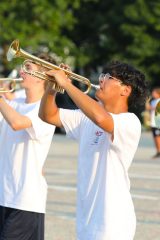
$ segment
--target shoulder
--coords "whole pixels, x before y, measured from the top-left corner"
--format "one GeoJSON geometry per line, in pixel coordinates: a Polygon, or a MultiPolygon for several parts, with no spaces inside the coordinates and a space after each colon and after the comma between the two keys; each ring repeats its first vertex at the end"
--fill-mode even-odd
{"type": "Polygon", "coordinates": [[[138,141],[139,141],[141,133],[141,123],[138,117],[133,113],[123,113],[119,114],[114,114],[112,115],[114,123],[114,144],[124,143],[128,145],[128,144],[132,143],[130,144],[132,145],[134,141],[136,145],[138,141]]]}
{"type": "Polygon", "coordinates": [[[140,121],[138,117],[133,113],[127,112],[128,113],[123,113],[117,114],[109,113],[112,115],[113,119],[116,118],[120,120],[128,121],[132,120],[133,121],[139,122],[140,124],[140,121]]]}
{"type": "Polygon", "coordinates": [[[15,99],[9,101],[8,99],[7,101],[10,106],[15,106],[25,103],[25,98],[15,98],[15,99]]]}
{"type": "Polygon", "coordinates": [[[141,124],[139,118],[135,115],[137,114],[131,113],[126,113],[126,116],[125,117],[130,120],[134,121],[138,124],[141,124]]]}
{"type": "Polygon", "coordinates": [[[67,109],[59,108],[60,116],[69,117],[74,117],[72,116],[79,117],[85,117],[84,113],[79,109],[76,109],[72,110],[74,109],[70,110],[72,109],[67,109]]]}
{"type": "Polygon", "coordinates": [[[113,118],[114,123],[114,127],[117,127],[122,128],[127,130],[128,129],[134,130],[138,128],[141,129],[141,123],[139,119],[134,113],[129,113],[129,112],[127,113],[115,114],[111,114],[113,118]]]}

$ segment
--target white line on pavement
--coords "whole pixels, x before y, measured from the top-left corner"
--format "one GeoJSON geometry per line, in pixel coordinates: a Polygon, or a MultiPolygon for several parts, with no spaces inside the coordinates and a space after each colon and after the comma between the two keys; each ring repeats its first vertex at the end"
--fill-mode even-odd
{"type": "Polygon", "coordinates": [[[48,188],[53,190],[62,191],[76,191],[76,187],[68,186],[52,185],[49,185],[48,188]]]}
{"type": "MultiPolygon", "coordinates": [[[[77,187],[69,186],[53,185],[49,184],[49,189],[60,191],[65,191],[63,192],[71,191],[76,192],[77,189],[75,188],[77,187]]],[[[136,199],[151,200],[155,201],[159,200],[159,198],[155,196],[144,195],[136,194],[132,194],[132,197],[136,199]]]]}
{"type": "Polygon", "coordinates": [[[139,199],[147,200],[151,200],[156,201],[160,199],[157,197],[145,195],[142,195],[132,194],[132,198],[139,199]]]}
{"type": "Polygon", "coordinates": [[[146,179],[151,180],[160,180],[160,176],[153,176],[149,175],[135,174],[130,174],[128,175],[132,178],[139,179],[145,179],[148,180],[146,179]]]}

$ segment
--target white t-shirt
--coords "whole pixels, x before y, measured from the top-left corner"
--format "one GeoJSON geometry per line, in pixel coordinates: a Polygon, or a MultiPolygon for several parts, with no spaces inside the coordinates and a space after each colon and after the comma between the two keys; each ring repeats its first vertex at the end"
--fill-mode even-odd
{"type": "Polygon", "coordinates": [[[160,101],[160,98],[156,99],[151,100],[150,104],[152,108],[153,106],[154,109],[150,111],[151,117],[151,127],[155,127],[154,128],[156,127],[155,118],[155,108],[158,102],[160,101]]]}
{"type": "Polygon", "coordinates": [[[22,89],[17,90],[14,92],[15,96],[15,98],[26,98],[26,96],[25,89],[21,88],[22,89]]]}
{"type": "Polygon", "coordinates": [[[60,118],[68,136],[78,140],[79,144],[78,171],[77,206],[77,240],[133,240],[136,226],[136,220],[134,208],[130,192],[130,183],[128,175],[128,170],[132,161],[139,142],[141,131],[141,125],[139,119],[133,113],[111,114],[114,121],[114,141],[111,140],[111,135],[96,125],[79,110],[70,110],[60,109],[60,118]]]}
{"type": "Polygon", "coordinates": [[[24,115],[29,117],[32,122],[32,127],[23,130],[15,131],[9,126],[5,119],[1,119],[0,126],[0,205],[3,206],[18,209],[29,211],[44,213],[45,212],[47,192],[47,185],[44,177],[42,174],[42,168],[46,159],[55,129],[55,126],[46,123],[41,120],[38,116],[40,101],[30,104],[26,104],[24,98],[20,98],[14,100],[9,103],[16,111],[24,115]]]}

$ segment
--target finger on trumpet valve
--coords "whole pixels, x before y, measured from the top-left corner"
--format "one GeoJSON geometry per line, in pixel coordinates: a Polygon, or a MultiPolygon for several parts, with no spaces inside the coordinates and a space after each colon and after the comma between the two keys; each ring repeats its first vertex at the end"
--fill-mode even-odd
{"type": "Polygon", "coordinates": [[[62,94],[64,94],[64,89],[60,87],[59,88],[59,92],[62,94]]]}
{"type": "Polygon", "coordinates": [[[52,84],[53,83],[52,88],[54,91],[56,87],[56,83],[52,81],[51,80],[52,84]]]}
{"type": "Polygon", "coordinates": [[[55,81],[52,81],[53,83],[52,89],[62,94],[64,94],[64,89],[58,85],[55,81]]]}

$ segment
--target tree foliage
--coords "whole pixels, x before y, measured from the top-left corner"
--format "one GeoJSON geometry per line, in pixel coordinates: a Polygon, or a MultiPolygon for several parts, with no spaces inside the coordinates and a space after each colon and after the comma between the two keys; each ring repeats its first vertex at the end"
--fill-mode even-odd
{"type": "Polygon", "coordinates": [[[160,57],[159,53],[160,49],[160,41],[159,43],[160,35],[160,2],[157,0],[150,1],[144,0],[137,0],[133,1],[125,0],[115,0],[111,1],[102,0],[100,1],[94,1],[82,4],[80,12],[79,9],[75,10],[79,20],[81,21],[77,21],[76,26],[71,33],[74,40],[83,54],[87,56],[87,58],[81,57],[78,61],[79,66],[84,63],[90,67],[95,68],[104,64],[108,61],[115,59],[127,61],[143,70],[152,83],[153,84],[159,84],[159,63],[160,57]]]}
{"type": "Polygon", "coordinates": [[[107,62],[114,59],[120,59],[132,63],[144,71],[151,80],[153,85],[159,84],[159,75],[160,45],[159,41],[160,37],[160,4],[159,0],[153,0],[151,1],[145,0],[80,0],[71,1],[71,0],[32,0],[25,1],[11,0],[1,0],[0,5],[0,43],[4,53],[3,64],[8,68],[8,64],[5,59],[6,49],[13,39],[19,38],[23,48],[29,47],[29,52],[37,51],[43,47],[49,51],[55,53],[65,61],[66,59],[74,64],[77,69],[83,69],[87,75],[93,70],[97,71],[107,62]]]}
{"type": "Polygon", "coordinates": [[[5,56],[9,45],[13,40],[19,38],[22,48],[29,46],[29,50],[32,52],[38,51],[39,47],[43,46],[63,57],[68,54],[71,49],[74,48],[74,42],[67,37],[68,36],[63,35],[63,30],[64,28],[70,31],[73,29],[75,18],[72,13],[72,9],[79,7],[79,0],[75,0],[73,4],[70,0],[53,0],[55,1],[47,0],[32,0],[27,1],[23,0],[22,1],[16,0],[2,0],[0,3],[0,44],[3,50],[4,55],[3,58],[3,63],[6,67],[7,64],[5,56]]]}

